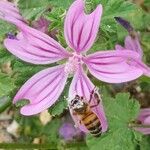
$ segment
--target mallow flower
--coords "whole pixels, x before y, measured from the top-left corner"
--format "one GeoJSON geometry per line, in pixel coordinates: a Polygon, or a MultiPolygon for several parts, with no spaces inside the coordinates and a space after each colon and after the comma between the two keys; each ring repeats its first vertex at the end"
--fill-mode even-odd
{"type": "Polygon", "coordinates": [[[115,48],[116,48],[116,50],[126,51],[127,49],[138,53],[140,58],[135,61],[130,60],[130,64],[131,64],[143,70],[144,75],[149,76],[150,76],[150,68],[145,64],[144,63],[142,60],[143,55],[143,51],[140,44],[139,37],[138,33],[136,32],[130,23],[126,20],[120,17],[115,17],[115,18],[119,24],[120,23],[128,32],[130,34],[126,36],[125,39],[124,43],[124,47],[121,47],[123,46],[117,44],[115,48]]]}
{"type": "MultiPolygon", "coordinates": [[[[31,102],[21,108],[21,114],[29,116],[36,114],[48,108],[53,105],[61,94],[65,86],[69,74],[73,74],[73,79],[70,86],[68,97],[72,97],[72,95],[77,94],[86,98],[86,100],[89,100],[91,92],[95,87],[86,74],[84,70],[88,68],[89,72],[98,79],[110,83],[118,83],[130,81],[135,79],[144,74],[143,68],[138,67],[133,63],[129,62],[135,62],[139,61],[139,55],[137,52],[129,50],[123,51],[110,50],[108,51],[100,51],[92,54],[86,55],[86,52],[90,49],[94,42],[98,31],[101,17],[102,13],[102,6],[98,5],[96,9],[90,14],[84,14],[84,4],[83,0],[75,0],[69,9],[66,16],[64,26],[64,35],[68,46],[72,49],[71,53],[64,48],[56,41],[47,35],[27,25],[25,20],[21,16],[17,8],[13,4],[8,2],[0,1],[0,18],[10,22],[16,25],[20,31],[14,39],[5,38],[4,43],[5,46],[12,54],[26,62],[38,65],[48,64],[57,62],[61,60],[67,61],[63,64],[51,67],[43,70],[36,74],[24,84],[13,99],[13,104],[22,99],[27,99],[31,102]]],[[[102,100],[99,106],[91,109],[97,114],[101,122],[103,132],[107,130],[107,123],[102,104],[102,100]]],[[[77,123],[80,129],[86,132],[86,128],[82,125],[79,125],[76,116],[73,116],[74,121],[77,123]]],[[[92,103],[95,103],[93,99],[92,103]]]]}
{"type": "Polygon", "coordinates": [[[142,110],[141,108],[137,121],[141,124],[138,124],[142,126],[141,127],[137,127],[134,129],[144,134],[150,134],[150,108],[143,108],[142,110]]]}

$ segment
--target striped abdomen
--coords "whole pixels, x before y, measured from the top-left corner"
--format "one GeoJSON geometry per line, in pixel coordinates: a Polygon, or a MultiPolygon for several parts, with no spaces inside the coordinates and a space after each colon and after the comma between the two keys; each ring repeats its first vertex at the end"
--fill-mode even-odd
{"type": "Polygon", "coordinates": [[[83,115],[81,121],[82,119],[82,122],[93,136],[98,137],[101,135],[102,131],[101,123],[100,122],[98,117],[91,111],[89,112],[85,115],[83,115]]]}

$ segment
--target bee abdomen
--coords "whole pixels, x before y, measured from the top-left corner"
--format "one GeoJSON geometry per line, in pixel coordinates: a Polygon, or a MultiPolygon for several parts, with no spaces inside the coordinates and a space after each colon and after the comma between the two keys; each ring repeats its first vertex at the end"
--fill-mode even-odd
{"type": "Polygon", "coordinates": [[[101,124],[98,117],[93,113],[89,113],[87,116],[82,119],[83,122],[86,127],[93,136],[97,137],[101,135],[102,129],[101,124]]]}

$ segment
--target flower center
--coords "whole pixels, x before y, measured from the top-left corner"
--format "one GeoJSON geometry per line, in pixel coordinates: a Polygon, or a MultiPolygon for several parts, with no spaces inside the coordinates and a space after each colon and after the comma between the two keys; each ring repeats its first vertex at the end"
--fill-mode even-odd
{"type": "Polygon", "coordinates": [[[81,62],[82,56],[75,53],[73,53],[73,56],[69,58],[65,65],[65,72],[68,74],[73,74],[77,71],[78,67],[81,62]]]}

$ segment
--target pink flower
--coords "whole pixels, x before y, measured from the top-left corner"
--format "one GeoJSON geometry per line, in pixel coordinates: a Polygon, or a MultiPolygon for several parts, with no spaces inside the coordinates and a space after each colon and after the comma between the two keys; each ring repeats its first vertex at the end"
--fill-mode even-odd
{"type": "Polygon", "coordinates": [[[129,22],[120,17],[115,17],[115,19],[130,33],[128,34],[130,35],[126,36],[124,44],[125,43],[124,47],[120,46],[122,45],[116,45],[116,50],[122,50],[120,51],[124,50],[127,51],[125,50],[130,50],[138,53],[139,55],[139,59],[132,61],[131,59],[130,63],[132,63],[132,65],[142,70],[143,70],[144,75],[149,76],[150,78],[150,68],[143,63],[142,60],[143,55],[143,51],[140,44],[138,35],[134,30],[134,29],[129,22]]]}
{"type": "Polygon", "coordinates": [[[144,127],[137,127],[134,129],[144,134],[150,134],[150,108],[144,108],[146,109],[142,109],[141,108],[140,113],[138,117],[138,121],[140,121],[141,125],[146,126],[144,127]]]}
{"type": "MultiPolygon", "coordinates": [[[[90,92],[94,89],[94,85],[90,80],[85,73],[83,68],[87,67],[92,75],[98,79],[110,83],[119,83],[133,80],[144,74],[144,70],[129,62],[136,62],[139,58],[139,53],[130,50],[122,51],[118,51],[114,50],[97,52],[86,56],[86,52],[90,49],[94,42],[97,34],[102,13],[102,6],[98,5],[96,9],[92,13],[88,15],[84,13],[84,5],[83,0],[76,0],[70,7],[66,16],[64,28],[65,38],[69,46],[72,50],[72,52],[68,52],[57,42],[51,38],[47,35],[41,32],[26,25],[24,19],[20,15],[18,9],[11,3],[0,1],[0,18],[8,21],[14,24],[19,28],[21,32],[16,36],[16,39],[11,39],[7,38],[4,42],[5,47],[13,54],[24,61],[35,64],[48,64],[56,62],[60,60],[66,60],[66,63],[64,64],[52,67],[39,72],[30,79],[23,85],[14,98],[13,102],[15,103],[22,99],[28,99],[31,103],[21,108],[21,114],[26,115],[33,115],[38,113],[48,108],[53,105],[61,94],[65,86],[66,80],[67,82],[68,75],[73,74],[73,79],[69,91],[69,98],[75,93],[81,96],[84,96],[88,101],[90,96],[90,92]]],[[[93,108],[93,111],[96,113],[100,120],[102,125],[102,130],[103,132],[107,130],[107,124],[101,101],[100,106],[93,108]]],[[[83,125],[79,125],[80,129],[84,131],[87,131],[83,125]]],[[[76,122],[77,119],[74,115],[73,118],[76,122]]],[[[95,103],[94,101],[91,103],[95,103]]]]}
{"type": "Polygon", "coordinates": [[[32,23],[33,27],[38,30],[45,33],[48,33],[48,26],[49,28],[50,21],[49,21],[42,16],[43,17],[41,17],[37,20],[32,23]]]}

